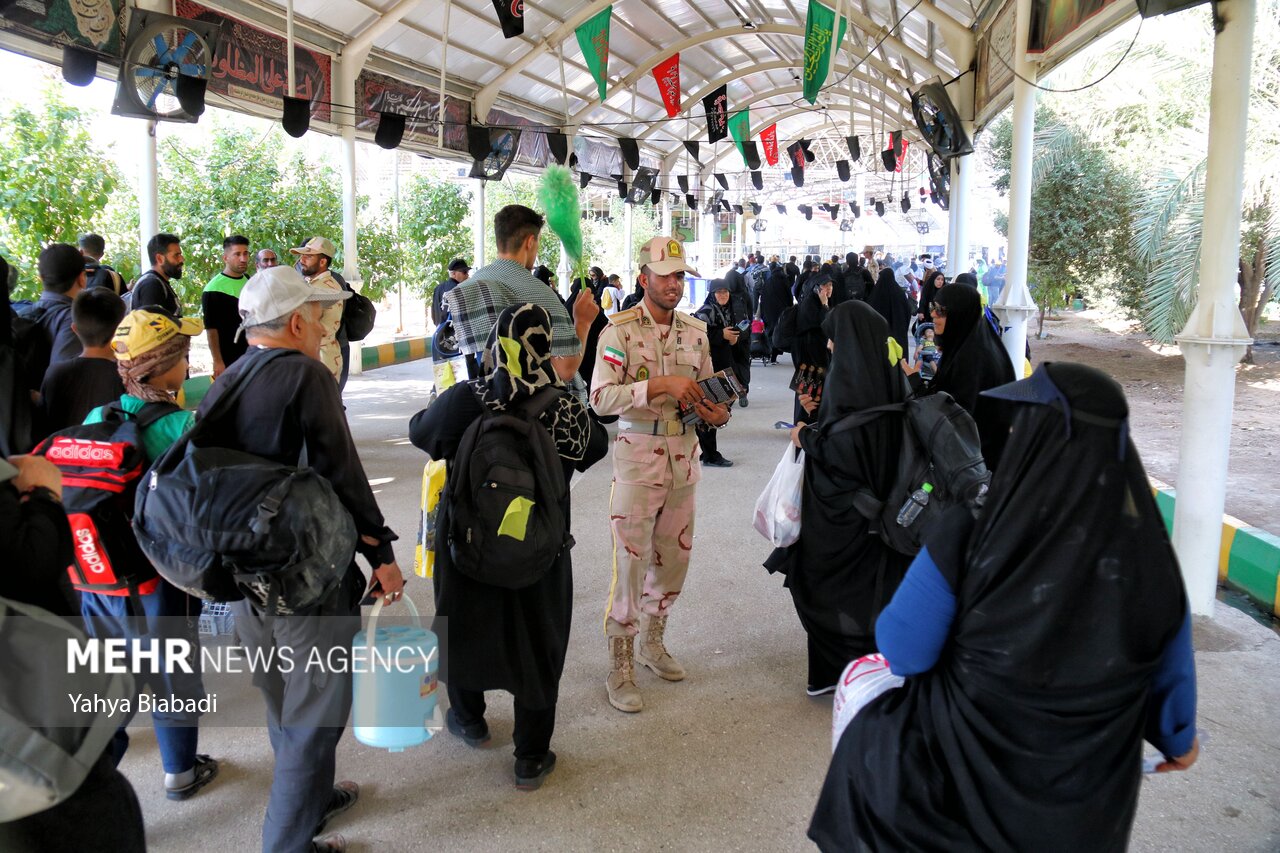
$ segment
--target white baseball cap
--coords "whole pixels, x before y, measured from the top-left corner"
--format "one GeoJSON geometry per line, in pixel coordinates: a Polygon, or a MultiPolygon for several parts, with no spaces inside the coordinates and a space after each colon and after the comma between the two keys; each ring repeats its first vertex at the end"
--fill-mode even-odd
{"type": "Polygon", "coordinates": [[[242,290],[239,299],[239,311],[242,321],[237,337],[247,328],[265,323],[289,315],[306,303],[332,304],[350,298],[352,292],[309,285],[294,267],[283,265],[260,270],[251,277],[242,290]]]}

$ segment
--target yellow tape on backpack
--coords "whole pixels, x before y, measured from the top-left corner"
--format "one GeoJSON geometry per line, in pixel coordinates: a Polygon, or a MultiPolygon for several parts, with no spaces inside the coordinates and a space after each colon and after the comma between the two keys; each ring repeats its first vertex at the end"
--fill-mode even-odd
{"type": "Polygon", "coordinates": [[[420,500],[420,520],[414,558],[414,572],[417,576],[428,579],[433,577],[435,553],[436,524],[441,494],[446,481],[446,464],[444,460],[431,460],[424,467],[420,500]]]}

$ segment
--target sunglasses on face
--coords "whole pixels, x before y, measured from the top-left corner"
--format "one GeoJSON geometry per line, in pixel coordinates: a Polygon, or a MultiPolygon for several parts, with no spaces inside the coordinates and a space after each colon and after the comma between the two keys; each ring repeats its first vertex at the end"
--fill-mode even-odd
{"type": "Polygon", "coordinates": [[[947,309],[944,307],[936,305],[932,307],[931,312],[932,316],[940,318],[945,318],[947,315],[947,309]]]}

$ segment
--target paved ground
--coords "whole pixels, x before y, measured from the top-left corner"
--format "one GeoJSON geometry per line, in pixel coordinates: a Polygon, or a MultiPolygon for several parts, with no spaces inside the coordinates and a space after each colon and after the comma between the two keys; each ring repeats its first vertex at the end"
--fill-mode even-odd
{"type": "MultiPolygon", "coordinates": [[[[738,464],[730,470],[708,470],[699,492],[698,530],[689,581],[672,619],[669,644],[691,672],[685,683],[667,684],[646,673],[640,678],[647,709],[627,717],[610,708],[604,699],[605,649],[600,627],[610,572],[606,511],[610,476],[607,460],[574,484],[576,622],[562,687],[555,748],[561,764],[539,793],[518,794],[511,783],[510,699],[490,701],[494,747],[472,751],[446,734],[406,753],[390,754],[362,746],[347,734],[339,748],[339,774],[365,786],[361,803],[332,827],[348,836],[355,851],[550,850],[813,850],[804,834],[829,755],[830,699],[804,696],[804,638],[785,590],[759,566],[768,546],[750,527],[751,508],[786,440],[771,425],[790,414],[789,368],[757,368],[751,408],[737,413],[721,440],[722,451],[738,464]]],[[[1201,726],[1210,736],[1193,771],[1145,781],[1132,847],[1135,851],[1280,851],[1280,636],[1241,612],[1220,604],[1215,620],[1196,626],[1201,726]]],[[[158,756],[149,728],[136,726],[133,746],[123,766],[143,801],[151,849],[157,851],[254,850],[273,764],[262,728],[204,728],[200,747],[223,761],[223,776],[189,803],[170,803],[162,795],[158,756]]],[[[405,440],[408,418],[424,404],[429,388],[429,363],[420,362],[374,371],[352,381],[346,400],[362,458],[392,526],[402,534],[401,565],[410,563],[422,455],[405,440]]],[[[209,683],[219,694],[220,713],[240,703],[260,714],[261,700],[240,680],[209,683]]],[[[415,579],[409,590],[426,612],[430,609],[430,584],[415,579]]]]}

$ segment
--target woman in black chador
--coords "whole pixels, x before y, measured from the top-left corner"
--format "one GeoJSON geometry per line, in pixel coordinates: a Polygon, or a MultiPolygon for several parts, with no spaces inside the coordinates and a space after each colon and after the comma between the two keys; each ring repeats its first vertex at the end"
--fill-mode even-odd
{"type": "Polygon", "coordinates": [[[861,410],[904,401],[906,392],[896,353],[890,353],[888,324],[869,306],[860,301],[849,301],[833,309],[822,325],[833,346],[830,369],[815,423],[792,430],[793,442],[805,452],[800,539],[788,548],[775,550],[764,565],[772,572],[783,572],[800,620],[808,635],[808,693],[813,696],[831,691],[848,662],[875,651],[875,619],[905,573],[910,559],[886,547],[870,530],[868,521],[853,508],[852,496],[858,489],[867,487],[876,495],[885,495],[894,480],[900,447],[901,423],[897,418],[882,418],[845,431],[834,430],[844,416],[861,410]]]}
{"type": "MultiPolygon", "coordinates": [[[[545,577],[519,590],[486,585],[455,570],[447,558],[447,549],[440,549],[435,569],[436,616],[433,628],[441,640],[441,680],[446,683],[451,706],[446,719],[450,731],[474,747],[489,741],[484,690],[507,690],[515,696],[514,754],[517,786],[536,787],[556,763],[549,746],[554,726],[558,688],[567,650],[572,614],[572,573],[570,551],[566,548],[545,577]]],[[[464,431],[486,411],[508,411],[547,386],[561,389],[561,398],[539,417],[550,434],[561,458],[566,483],[574,470],[584,471],[607,454],[607,433],[556,376],[550,362],[551,324],[545,309],[530,303],[506,308],[499,317],[483,353],[482,378],[453,386],[411,420],[410,437],[414,445],[451,465],[464,431]]]]}
{"type": "MultiPolygon", "coordinates": [[[[739,340],[747,334],[738,327],[728,285],[724,279],[715,279],[709,285],[706,300],[694,315],[705,323],[713,370],[718,371],[734,368],[735,353],[739,340]]],[[[714,467],[732,467],[733,463],[718,451],[717,438],[718,429],[699,430],[698,437],[702,453],[702,465],[714,467]]]]}
{"type": "Polygon", "coordinates": [[[823,851],[1026,851],[1107,853],[1126,850],[1140,785],[1144,738],[1166,755],[1156,771],[1187,769],[1195,760],[1195,680],[1189,615],[1179,569],[1140,460],[1128,434],[1127,404],[1117,382],[1091,367],[1063,363],[1042,365],[1033,377],[993,392],[1016,406],[1012,435],[977,520],[962,506],[943,515],[877,625],[878,648],[905,684],[882,694],[857,712],[840,737],[808,834],[823,851]]]}
{"type": "MultiPolygon", "coordinates": [[[[942,356],[936,376],[925,385],[914,372],[910,378],[917,394],[945,392],[974,417],[979,432],[984,460],[989,469],[996,470],[1008,432],[1010,414],[1007,404],[980,395],[984,391],[1016,380],[1012,364],[998,336],[984,315],[980,296],[974,287],[956,283],[938,289],[932,314],[937,344],[942,356]]],[[[917,371],[920,365],[914,365],[910,371],[917,371]]]]}
{"type": "Polygon", "coordinates": [[[912,350],[908,340],[908,331],[912,316],[910,303],[906,295],[897,282],[894,272],[886,267],[879,270],[879,276],[866,301],[884,318],[888,325],[890,333],[898,343],[904,354],[910,354],[912,350]]]}

